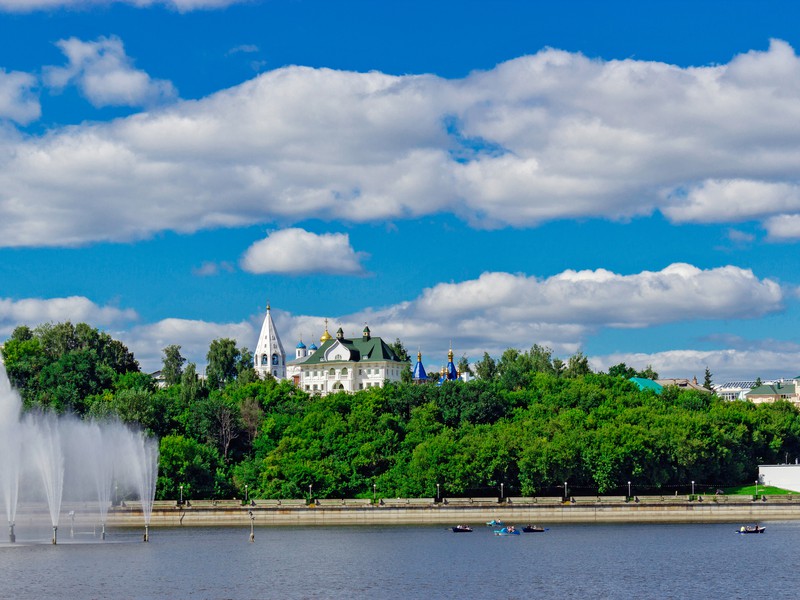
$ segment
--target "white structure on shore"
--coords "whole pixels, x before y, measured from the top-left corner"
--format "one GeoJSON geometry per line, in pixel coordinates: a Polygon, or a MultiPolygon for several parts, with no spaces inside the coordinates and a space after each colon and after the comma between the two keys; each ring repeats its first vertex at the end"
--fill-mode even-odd
{"type": "Polygon", "coordinates": [[[261,378],[268,374],[279,380],[286,379],[286,355],[270,313],[270,306],[268,302],[266,310],[266,315],[263,323],[254,354],[254,368],[261,378]]]}
{"type": "Polygon", "coordinates": [[[758,481],[759,485],[772,486],[795,492],[800,492],[800,464],[793,464],[765,465],[759,465],[759,470],[758,481]]]}

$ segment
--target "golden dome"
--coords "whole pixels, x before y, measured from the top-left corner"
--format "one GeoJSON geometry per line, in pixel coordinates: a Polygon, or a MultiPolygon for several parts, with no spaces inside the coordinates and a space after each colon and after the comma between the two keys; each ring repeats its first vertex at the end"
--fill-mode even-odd
{"type": "Polygon", "coordinates": [[[327,329],[328,320],[326,318],[325,320],[325,330],[320,339],[320,342],[323,343],[331,339],[332,339],[332,337],[329,333],[327,329]]]}

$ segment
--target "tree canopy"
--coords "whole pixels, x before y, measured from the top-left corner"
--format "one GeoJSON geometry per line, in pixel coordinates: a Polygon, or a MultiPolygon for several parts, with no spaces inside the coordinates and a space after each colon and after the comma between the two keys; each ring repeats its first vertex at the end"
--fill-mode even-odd
{"type": "MultiPolygon", "coordinates": [[[[9,376],[25,399],[25,406],[68,410],[93,418],[114,416],[161,438],[161,457],[157,497],[175,498],[181,484],[186,498],[243,495],[244,486],[261,497],[299,497],[312,484],[315,497],[372,497],[373,484],[381,496],[434,496],[438,483],[444,495],[495,495],[501,483],[509,495],[554,495],[565,480],[576,494],[621,493],[626,481],[634,482],[638,489],[674,490],[693,481],[713,488],[752,480],[760,464],[800,455],[800,414],[787,402],[758,404],[723,400],[711,394],[667,386],[661,395],[641,390],[627,380],[632,370],[622,363],[603,373],[593,373],[582,352],[562,362],[547,348],[535,345],[527,352],[509,348],[496,363],[487,353],[475,365],[476,379],[435,384],[391,383],[350,394],[310,395],[286,381],[256,378],[249,364],[249,353],[227,338],[210,342],[208,379],[200,378],[193,362],[173,372],[163,389],[141,371],[125,346],[83,324],[66,324],[16,329],[2,350],[9,376]]],[[[165,361],[182,366],[178,346],[164,348],[165,361]]]]}

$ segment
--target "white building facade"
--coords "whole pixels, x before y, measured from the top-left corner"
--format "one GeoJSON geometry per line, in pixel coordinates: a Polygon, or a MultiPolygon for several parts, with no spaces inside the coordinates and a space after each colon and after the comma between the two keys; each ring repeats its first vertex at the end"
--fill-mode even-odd
{"type": "Polygon", "coordinates": [[[369,328],[365,327],[361,338],[350,339],[345,337],[342,328],[338,330],[335,338],[329,335],[327,327],[320,340],[321,344],[318,349],[306,349],[298,344],[295,359],[287,364],[287,374],[297,387],[311,394],[324,395],[340,391],[351,392],[383,386],[386,381],[399,382],[403,371],[409,368],[409,362],[400,360],[393,350],[380,338],[371,336],[369,328]]]}

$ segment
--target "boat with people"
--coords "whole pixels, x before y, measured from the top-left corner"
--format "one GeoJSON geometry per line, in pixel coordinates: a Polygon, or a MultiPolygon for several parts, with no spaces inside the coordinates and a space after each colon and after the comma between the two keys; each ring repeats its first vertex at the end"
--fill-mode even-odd
{"type": "Polygon", "coordinates": [[[451,528],[453,532],[457,533],[468,532],[472,532],[473,530],[470,526],[466,525],[458,525],[451,528]]]}
{"type": "Polygon", "coordinates": [[[549,529],[536,525],[527,525],[522,528],[522,531],[528,533],[546,532],[549,529]]]}
{"type": "Polygon", "coordinates": [[[765,526],[761,526],[757,525],[744,525],[740,527],[737,533],[743,534],[747,534],[764,533],[765,529],[765,526]]]}
{"type": "Polygon", "coordinates": [[[492,527],[496,526],[500,527],[504,526],[504,522],[500,520],[496,520],[494,519],[486,523],[486,526],[492,527]]]}
{"type": "Polygon", "coordinates": [[[504,527],[499,530],[494,530],[494,535],[499,536],[517,535],[521,535],[521,531],[517,530],[514,525],[509,525],[511,526],[504,527]]]}

